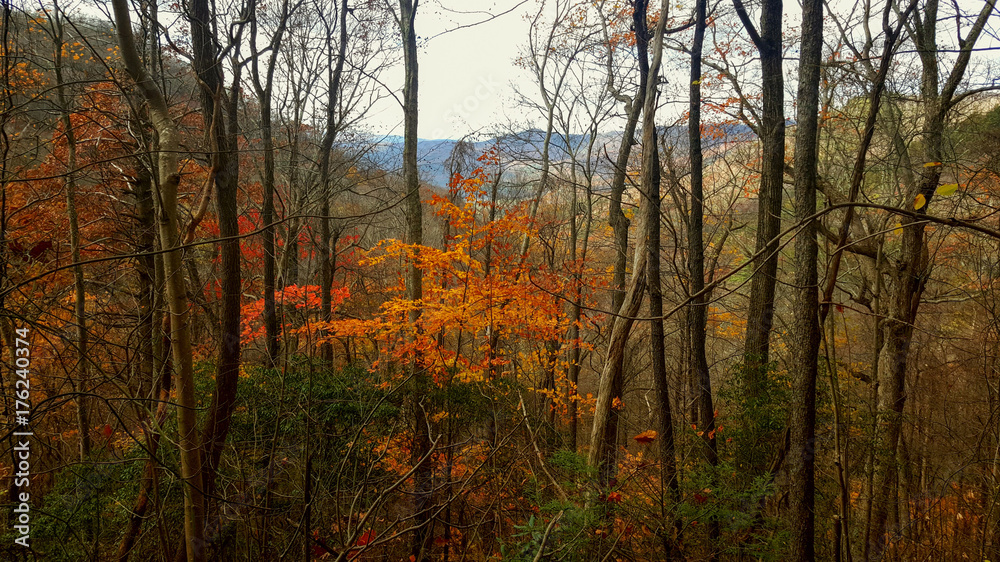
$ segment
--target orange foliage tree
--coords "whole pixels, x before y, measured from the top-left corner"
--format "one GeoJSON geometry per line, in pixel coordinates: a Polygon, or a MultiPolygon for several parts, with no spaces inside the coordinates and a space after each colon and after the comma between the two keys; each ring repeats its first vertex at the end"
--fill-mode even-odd
{"type": "Polygon", "coordinates": [[[461,197],[444,198],[435,194],[429,202],[453,229],[442,249],[393,240],[382,241],[360,261],[363,267],[388,269],[407,260],[414,260],[424,273],[424,296],[418,303],[404,297],[402,276],[399,272],[390,297],[370,319],[340,319],[315,327],[328,333],[327,338],[355,338],[368,344],[378,355],[373,367],[389,368],[406,363],[411,356],[417,356],[439,386],[456,379],[466,382],[492,380],[501,370],[528,377],[544,360],[542,345],[551,340],[564,341],[569,321],[557,295],[570,293],[572,278],[530,263],[517,250],[523,236],[536,236],[538,226],[529,219],[523,204],[490,215],[490,207],[498,205],[488,197],[489,167],[499,156],[492,150],[478,158],[482,165],[466,177],[455,175],[450,188],[461,197]],[[511,344],[490,346],[490,334],[498,330],[511,344]],[[416,307],[423,311],[417,323],[407,324],[408,313],[416,307]]]}

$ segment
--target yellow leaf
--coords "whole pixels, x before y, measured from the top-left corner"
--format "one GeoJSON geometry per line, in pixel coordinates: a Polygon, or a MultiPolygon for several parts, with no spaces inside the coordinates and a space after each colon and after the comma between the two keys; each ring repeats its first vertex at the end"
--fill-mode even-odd
{"type": "Polygon", "coordinates": [[[701,82],[700,79],[692,82],[692,85],[700,85],[701,82]]]}
{"type": "Polygon", "coordinates": [[[926,197],[922,194],[918,194],[914,201],[914,210],[918,210],[924,207],[926,203],[926,197]]]}
{"type": "Polygon", "coordinates": [[[923,167],[928,168],[940,166],[943,164],[940,162],[928,162],[923,164],[923,167]]]}
{"type": "Polygon", "coordinates": [[[901,223],[897,223],[893,231],[895,235],[896,234],[899,235],[903,233],[903,229],[901,223]]]}
{"type": "Polygon", "coordinates": [[[958,187],[958,183],[952,183],[950,184],[945,184],[938,187],[935,192],[937,195],[945,197],[949,196],[953,194],[957,191],[958,187]]]}

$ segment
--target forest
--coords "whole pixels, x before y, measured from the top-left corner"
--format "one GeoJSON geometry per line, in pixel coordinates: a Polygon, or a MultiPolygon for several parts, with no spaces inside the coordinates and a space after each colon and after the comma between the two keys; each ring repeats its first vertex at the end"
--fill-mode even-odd
{"type": "MultiPolygon", "coordinates": [[[[1000,560],[1000,13],[994,0],[800,0],[519,0],[505,4],[440,0],[111,0],[90,2],[1,0],[0,55],[0,560],[200,562],[216,561],[815,561],[1000,560]],[[422,89],[441,91],[420,77],[436,19],[465,9],[482,22],[521,18],[511,70],[522,86],[505,104],[521,118],[449,139],[420,139],[422,89]],[[373,114],[388,103],[399,127],[383,131],[373,114]]],[[[490,69],[454,68],[455,72],[485,76],[490,69]]]]}

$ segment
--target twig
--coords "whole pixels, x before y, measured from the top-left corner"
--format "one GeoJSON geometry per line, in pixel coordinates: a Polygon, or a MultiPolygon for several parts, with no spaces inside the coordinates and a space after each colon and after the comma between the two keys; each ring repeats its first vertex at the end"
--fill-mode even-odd
{"type": "Polygon", "coordinates": [[[542,538],[540,546],[532,562],[538,562],[541,560],[547,540],[556,522],[560,519],[564,512],[565,511],[560,511],[549,523],[542,538]]]}
{"type": "Polygon", "coordinates": [[[568,502],[568,496],[547,468],[543,455],[538,445],[533,431],[530,424],[523,399],[519,392],[519,400],[524,419],[530,438],[541,468],[555,488],[560,499],[564,502],[568,502]]]}

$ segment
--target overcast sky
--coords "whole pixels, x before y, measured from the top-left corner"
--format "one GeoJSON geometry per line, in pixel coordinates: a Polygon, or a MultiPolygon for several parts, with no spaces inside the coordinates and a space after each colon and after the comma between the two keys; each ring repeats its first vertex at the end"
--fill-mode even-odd
{"type": "MultiPolygon", "coordinates": [[[[525,70],[514,66],[513,62],[527,42],[529,27],[528,17],[538,10],[539,0],[421,0],[415,25],[420,41],[418,45],[419,82],[419,137],[426,139],[459,138],[470,133],[480,132],[488,134],[496,131],[496,125],[514,123],[524,128],[537,119],[516,105],[514,85],[530,95],[538,91],[525,70]]],[[[402,135],[402,109],[392,96],[383,99],[368,111],[364,123],[372,133],[379,135],[402,135]]],[[[402,61],[383,76],[383,82],[402,99],[403,67],[402,61]]],[[[980,44],[983,49],[1000,49],[996,17],[980,44]]],[[[798,26],[799,6],[793,2],[785,5],[785,26],[798,26]]],[[[786,86],[793,84],[796,50],[786,53],[786,86]]],[[[973,13],[982,7],[982,0],[958,0],[959,5],[973,13]]],[[[106,0],[80,0],[83,11],[91,13],[98,11],[94,6],[106,0]]],[[[854,3],[833,2],[846,12],[854,3]]],[[[939,38],[944,44],[949,39],[944,31],[939,38]]],[[[394,28],[385,33],[398,33],[394,28]]],[[[996,64],[996,56],[988,56],[996,64]]]]}
{"type": "MultiPolygon", "coordinates": [[[[529,25],[524,16],[537,4],[518,0],[438,0],[434,2],[421,2],[415,25],[419,37],[423,40],[419,49],[419,136],[426,139],[457,138],[474,131],[488,130],[491,124],[506,121],[503,111],[504,102],[510,102],[513,94],[512,81],[528,82],[524,70],[514,67],[513,62],[521,45],[526,43],[529,25]],[[458,27],[489,19],[489,14],[500,14],[512,8],[511,12],[481,24],[463,28],[458,27]]],[[[392,98],[369,114],[368,123],[374,133],[402,135],[402,111],[392,98]]],[[[402,64],[386,77],[388,85],[393,80],[402,89],[402,64]]]]}

